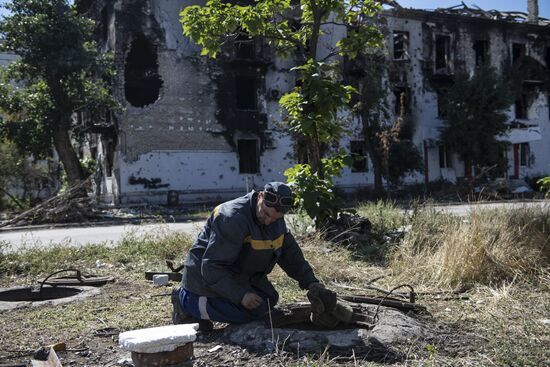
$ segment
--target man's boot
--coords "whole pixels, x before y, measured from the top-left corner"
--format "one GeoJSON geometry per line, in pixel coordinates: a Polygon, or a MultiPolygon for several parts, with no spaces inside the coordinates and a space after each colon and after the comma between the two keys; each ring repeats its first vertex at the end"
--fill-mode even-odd
{"type": "Polygon", "coordinates": [[[199,323],[199,331],[213,331],[213,325],[212,321],[208,320],[197,319],[181,308],[179,298],[179,294],[180,288],[176,288],[172,290],[171,300],[173,308],[172,315],[172,321],[174,325],[181,324],[199,323]]]}

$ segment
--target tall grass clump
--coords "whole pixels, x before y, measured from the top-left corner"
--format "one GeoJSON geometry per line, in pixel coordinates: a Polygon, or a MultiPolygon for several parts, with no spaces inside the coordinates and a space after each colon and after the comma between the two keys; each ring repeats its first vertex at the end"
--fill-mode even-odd
{"type": "Polygon", "coordinates": [[[364,203],[358,206],[357,211],[361,216],[368,218],[372,225],[372,229],[373,233],[382,235],[388,232],[396,229],[406,224],[406,215],[396,206],[395,202],[380,200],[376,202],[370,202],[364,203]]]}
{"type": "Polygon", "coordinates": [[[411,220],[411,229],[390,256],[390,267],[397,277],[408,282],[446,288],[451,288],[466,284],[479,283],[488,285],[511,278],[518,277],[530,281],[536,280],[550,267],[550,210],[541,208],[522,208],[509,210],[475,210],[465,217],[460,217],[428,211],[418,212],[411,220]]]}

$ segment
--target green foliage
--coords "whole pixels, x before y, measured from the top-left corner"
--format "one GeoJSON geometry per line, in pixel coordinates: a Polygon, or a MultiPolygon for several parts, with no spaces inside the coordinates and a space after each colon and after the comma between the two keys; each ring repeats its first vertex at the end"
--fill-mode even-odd
{"type": "Polygon", "coordinates": [[[353,158],[342,154],[329,158],[324,158],[322,162],[325,174],[325,178],[320,178],[318,174],[314,172],[309,164],[297,164],[287,169],[284,174],[287,178],[288,183],[292,186],[295,199],[295,204],[304,209],[307,214],[314,220],[316,226],[320,226],[329,218],[336,218],[341,208],[341,199],[336,196],[333,190],[334,185],[333,178],[341,175],[342,171],[345,166],[350,164],[349,160],[353,158]]]}
{"type": "MultiPolygon", "coordinates": [[[[74,125],[70,117],[75,112],[88,111],[96,115],[106,110],[116,108],[117,104],[111,95],[109,83],[112,76],[112,55],[100,55],[93,40],[94,24],[92,20],[85,18],[77,13],[67,0],[14,0],[4,6],[11,14],[0,20],[0,32],[5,38],[0,50],[16,54],[20,58],[0,72],[0,109],[4,119],[0,122],[0,135],[14,141],[22,152],[33,155],[37,158],[51,155],[51,146],[64,146],[69,140],[67,132],[78,138],[85,127],[74,125]]],[[[74,150],[57,150],[65,168],[78,166],[74,150]]]]}
{"type": "Polygon", "coordinates": [[[97,167],[97,163],[95,159],[91,158],[86,158],[80,161],[84,174],[84,177],[87,178],[91,176],[95,173],[97,167]]]}
{"type": "Polygon", "coordinates": [[[352,59],[367,45],[374,47],[381,45],[383,38],[378,28],[365,20],[380,10],[380,4],[373,0],[302,0],[295,2],[288,0],[256,0],[253,4],[245,6],[219,0],[208,0],[204,6],[187,6],[180,14],[184,34],[202,47],[201,54],[213,57],[217,56],[225,42],[235,40],[238,36],[258,37],[273,48],[278,55],[296,60],[300,64],[291,70],[297,74],[298,86],[282,96],[279,101],[291,130],[299,141],[305,142],[309,164],[300,164],[288,169],[285,173],[297,192],[297,201],[318,225],[326,218],[336,216],[339,210],[339,203],[333,191],[332,176],[341,174],[342,157],[322,159],[322,144],[339,140],[345,130],[336,115],[348,107],[355,89],[342,83],[340,62],[326,63],[333,56],[340,55],[352,59]],[[339,26],[349,30],[345,38],[338,41],[321,60],[317,48],[326,47],[319,42],[325,27],[339,26]]]}
{"type": "Polygon", "coordinates": [[[546,192],[546,196],[547,198],[550,197],[550,176],[546,177],[545,177],[537,181],[537,183],[540,187],[542,190],[546,192]]]}
{"type": "Polygon", "coordinates": [[[459,154],[462,160],[474,162],[479,166],[486,167],[502,162],[501,152],[506,143],[497,141],[496,137],[506,131],[507,127],[505,123],[507,119],[505,111],[513,101],[505,80],[497,74],[494,69],[487,67],[477,69],[472,77],[464,73],[458,74],[456,78],[455,83],[448,93],[448,112],[441,135],[444,142],[451,150],[459,154]]]}
{"type": "MultiPolygon", "coordinates": [[[[382,40],[382,36],[378,28],[364,21],[365,17],[371,17],[381,9],[379,3],[372,0],[355,0],[351,1],[333,0],[321,0],[293,2],[289,0],[259,0],[248,6],[229,3],[221,0],[208,0],[205,6],[194,5],[184,8],[180,14],[184,34],[202,47],[201,54],[216,57],[225,41],[242,32],[252,37],[262,37],[267,43],[275,48],[279,55],[287,56],[310,52],[306,49],[312,45],[316,48],[321,25],[330,24],[329,17],[334,14],[340,20],[340,24],[349,27],[348,36],[338,42],[334,53],[353,57],[368,44],[372,46],[379,45],[382,40]]],[[[306,59],[316,59],[316,55],[310,55],[306,59]]]]}
{"type": "Polygon", "coordinates": [[[388,168],[385,170],[384,175],[389,182],[394,185],[400,184],[403,177],[408,174],[421,170],[423,166],[422,161],[422,156],[412,141],[404,139],[404,140],[393,141],[389,148],[386,167],[388,168]]]}
{"type": "Polygon", "coordinates": [[[337,113],[345,108],[350,101],[352,93],[356,90],[351,86],[343,85],[336,79],[336,66],[308,59],[307,64],[291,69],[299,72],[300,86],[295,87],[293,91],[282,96],[279,103],[288,112],[288,121],[292,132],[311,139],[316,135],[321,143],[339,139],[343,132],[342,126],[336,123],[337,113]]]}

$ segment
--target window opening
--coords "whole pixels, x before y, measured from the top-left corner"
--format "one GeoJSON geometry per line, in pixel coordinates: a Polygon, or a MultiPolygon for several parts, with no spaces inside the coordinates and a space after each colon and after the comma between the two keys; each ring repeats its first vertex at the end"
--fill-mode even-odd
{"type": "Polygon", "coordinates": [[[238,155],[239,161],[239,173],[243,174],[246,173],[259,173],[259,165],[258,142],[256,139],[239,139],[237,142],[238,155]]]}
{"type": "Polygon", "coordinates": [[[525,50],[525,44],[519,43],[513,43],[512,46],[512,64],[515,64],[518,60],[524,56],[525,56],[526,51],[525,50]]]}
{"type": "Polygon", "coordinates": [[[403,88],[398,88],[394,90],[395,101],[394,108],[394,113],[400,116],[410,112],[409,90],[405,87],[401,87],[403,88]]]}
{"type": "Polygon", "coordinates": [[[245,34],[240,34],[237,38],[235,42],[235,52],[236,58],[243,59],[254,59],[256,55],[255,43],[254,39],[245,34]]]}
{"type": "Polygon", "coordinates": [[[351,172],[364,172],[368,171],[367,162],[367,155],[364,141],[358,140],[356,141],[350,141],[350,152],[353,159],[354,157],[353,163],[351,167],[351,172]]]}
{"type": "Polygon", "coordinates": [[[527,111],[527,97],[524,93],[518,98],[516,99],[515,104],[515,115],[516,119],[526,119],[528,118],[527,111]]]}
{"type": "Polygon", "coordinates": [[[445,72],[449,71],[450,55],[450,36],[440,35],[436,35],[435,56],[435,64],[436,72],[445,72]]]}
{"type": "Polygon", "coordinates": [[[473,48],[475,51],[475,65],[477,66],[481,66],[489,62],[489,42],[485,40],[478,40],[474,42],[473,48]]]}
{"type": "Polygon", "coordinates": [[[126,56],[125,71],[125,93],[127,101],[132,105],[136,107],[142,107],[153,103],[158,99],[161,87],[163,83],[158,73],[158,60],[157,49],[148,39],[141,35],[136,37],[131,44],[130,50],[126,56]]]}
{"type": "Polygon", "coordinates": [[[521,143],[520,146],[520,165],[523,166],[530,166],[530,148],[529,143],[521,143]]]}
{"type": "Polygon", "coordinates": [[[106,42],[108,38],[109,24],[109,19],[106,5],[101,11],[101,32],[102,40],[106,42]]]}
{"type": "Polygon", "coordinates": [[[448,91],[446,90],[438,90],[437,93],[437,109],[438,117],[441,118],[446,118],[448,113],[448,102],[447,95],[448,91]]]}
{"type": "Polygon", "coordinates": [[[409,33],[404,31],[393,31],[393,44],[394,60],[409,60],[408,48],[409,50],[409,33]]]}
{"type": "Polygon", "coordinates": [[[452,168],[452,164],[451,155],[446,145],[439,145],[439,167],[442,168],[452,168]]]}
{"type": "Polygon", "coordinates": [[[256,93],[257,87],[256,78],[252,76],[245,76],[239,75],[235,77],[236,84],[235,82],[236,107],[237,109],[246,110],[257,110],[256,93]]]}

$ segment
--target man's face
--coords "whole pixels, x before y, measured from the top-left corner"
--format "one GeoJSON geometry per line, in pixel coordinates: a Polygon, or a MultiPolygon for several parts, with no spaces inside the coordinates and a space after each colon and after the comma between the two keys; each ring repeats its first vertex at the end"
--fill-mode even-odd
{"type": "Polygon", "coordinates": [[[266,206],[264,200],[264,192],[259,192],[258,199],[256,211],[256,215],[260,223],[267,226],[279,219],[283,217],[283,213],[279,212],[275,208],[266,206]]]}

